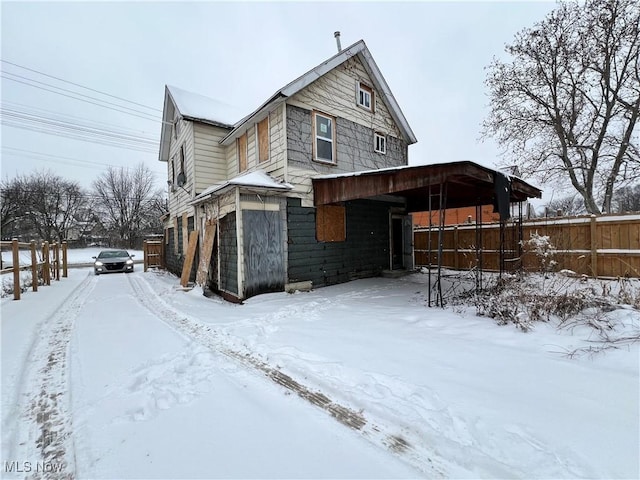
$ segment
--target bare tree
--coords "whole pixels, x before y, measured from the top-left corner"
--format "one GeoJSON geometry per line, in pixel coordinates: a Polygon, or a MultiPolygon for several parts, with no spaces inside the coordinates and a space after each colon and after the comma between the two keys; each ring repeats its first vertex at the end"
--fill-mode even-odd
{"type": "Polygon", "coordinates": [[[621,213],[628,212],[640,212],[640,183],[632,186],[627,186],[617,190],[614,196],[614,202],[616,205],[616,210],[621,213]]]}
{"type": "Polygon", "coordinates": [[[129,248],[133,248],[139,245],[143,235],[152,231],[156,233],[162,232],[159,218],[162,213],[158,209],[158,204],[165,205],[162,201],[162,191],[154,187],[153,172],[141,162],[136,167],[129,170],[111,167],[93,183],[96,199],[96,206],[107,229],[115,232],[121,243],[129,248]]]}
{"type": "Polygon", "coordinates": [[[614,189],[635,179],[640,171],[639,144],[637,125],[640,110],[640,9],[636,0],[588,0],[584,2],[563,2],[542,21],[520,32],[506,49],[511,58],[508,63],[495,59],[489,67],[486,83],[489,89],[491,112],[483,124],[485,136],[492,136],[504,147],[508,163],[517,159],[523,173],[545,181],[559,178],[569,182],[582,198],[587,211],[591,213],[611,212],[614,189]]]}
{"type": "Polygon", "coordinates": [[[41,171],[32,174],[16,178],[13,183],[16,189],[16,195],[20,202],[21,217],[20,233],[24,235],[32,233],[41,239],[52,242],[66,239],[70,229],[77,226],[77,214],[86,204],[86,195],[78,183],[66,180],[50,171],[41,171]]]}
{"type": "Polygon", "coordinates": [[[556,215],[560,211],[562,216],[567,216],[578,215],[586,213],[584,203],[578,194],[566,196],[559,198],[550,200],[545,207],[547,211],[554,215],[556,215]]]}
{"type": "Polygon", "coordinates": [[[0,182],[0,230],[2,233],[2,238],[10,238],[15,236],[19,230],[19,220],[24,217],[26,212],[26,204],[24,196],[25,189],[23,183],[22,178],[17,177],[10,180],[6,179],[0,182]]]}

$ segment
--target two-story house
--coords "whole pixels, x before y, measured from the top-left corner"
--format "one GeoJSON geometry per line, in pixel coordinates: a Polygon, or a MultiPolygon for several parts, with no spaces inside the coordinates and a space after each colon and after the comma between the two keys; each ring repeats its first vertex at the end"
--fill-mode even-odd
{"type": "MultiPolygon", "coordinates": [[[[216,101],[169,86],[165,90],[160,160],[168,163],[169,215],[165,223],[167,263],[173,271],[180,271],[190,231],[200,231],[200,245],[204,247],[207,225],[212,235],[208,277],[211,287],[230,298],[241,299],[263,292],[283,290],[286,283],[311,281],[315,285],[327,285],[377,273],[393,267],[409,267],[410,252],[395,252],[396,260],[392,259],[393,235],[411,235],[401,227],[393,229],[393,218],[401,219],[406,215],[403,199],[386,198],[361,200],[314,207],[312,177],[408,165],[408,145],[416,142],[415,136],[364,42],[359,40],[279,90],[255,111],[245,116],[216,101]]],[[[200,251],[200,259],[209,255],[200,251]]]]}
{"type": "MultiPolygon", "coordinates": [[[[191,233],[198,230],[200,251],[190,276],[231,300],[241,300],[260,293],[282,290],[293,284],[328,285],[377,274],[385,270],[413,268],[412,223],[409,213],[435,207],[435,190],[456,192],[457,199],[445,205],[459,206],[491,203],[495,196],[493,171],[467,161],[446,165],[408,167],[408,147],[417,140],[384,78],[364,42],[359,40],[277,91],[256,110],[245,116],[214,100],[166,86],[159,160],[167,162],[169,191],[169,214],[165,219],[166,262],[169,270],[180,273],[191,233]]],[[[521,182],[511,189],[512,201],[538,195],[540,191],[521,182]]]]}

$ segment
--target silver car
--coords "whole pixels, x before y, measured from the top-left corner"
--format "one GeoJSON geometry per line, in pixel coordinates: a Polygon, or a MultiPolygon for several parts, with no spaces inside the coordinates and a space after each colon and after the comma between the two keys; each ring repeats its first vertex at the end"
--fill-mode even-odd
{"type": "Polygon", "coordinates": [[[96,276],[103,273],[122,272],[129,273],[134,271],[134,263],[133,259],[134,255],[130,255],[126,250],[105,250],[100,252],[98,256],[91,257],[95,259],[94,266],[94,272],[96,276]]]}

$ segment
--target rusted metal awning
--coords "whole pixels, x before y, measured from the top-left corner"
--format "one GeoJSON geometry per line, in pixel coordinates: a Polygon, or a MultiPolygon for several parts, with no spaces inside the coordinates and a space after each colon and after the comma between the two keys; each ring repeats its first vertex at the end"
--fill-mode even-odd
{"type": "MultiPolygon", "coordinates": [[[[314,192],[314,202],[315,206],[386,195],[394,195],[404,197],[407,202],[407,211],[413,212],[439,209],[440,187],[446,188],[446,208],[464,207],[493,204],[496,198],[495,179],[503,173],[469,161],[442,164],[400,167],[317,177],[312,180],[314,192]]],[[[519,202],[531,198],[540,198],[543,191],[516,177],[509,177],[511,187],[510,202],[519,202]]]]}

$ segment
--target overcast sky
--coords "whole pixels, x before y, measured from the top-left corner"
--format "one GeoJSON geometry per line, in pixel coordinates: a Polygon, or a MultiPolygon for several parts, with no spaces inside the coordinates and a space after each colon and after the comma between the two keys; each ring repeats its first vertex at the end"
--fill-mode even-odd
{"type": "Polygon", "coordinates": [[[1,2],[2,52],[2,179],[45,168],[87,187],[108,165],[131,166],[142,161],[153,170],[160,187],[166,180],[166,165],[157,159],[165,83],[222,101],[250,113],[278,89],[337,52],[333,31],[340,31],[343,48],[363,38],[384,76],[419,141],[409,148],[409,164],[470,160],[494,167],[500,151],[492,141],[480,142],[480,123],[488,112],[484,69],[494,56],[503,57],[505,44],[511,42],[515,33],[541,19],[556,5],[551,2],[476,2],[338,3],[284,2],[280,3],[162,2],[1,2]],[[110,109],[93,105],[111,101],[110,109]],[[61,135],[87,138],[89,142],[61,135]]]}

